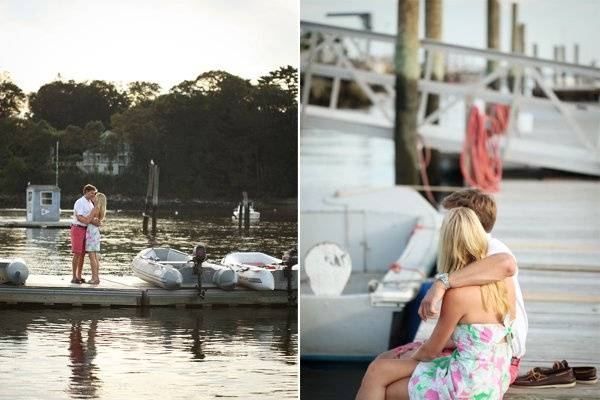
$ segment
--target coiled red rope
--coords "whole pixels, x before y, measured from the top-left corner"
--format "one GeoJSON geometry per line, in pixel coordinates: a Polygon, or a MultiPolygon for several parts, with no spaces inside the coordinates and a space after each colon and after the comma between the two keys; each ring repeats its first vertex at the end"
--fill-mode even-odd
{"type": "Polygon", "coordinates": [[[479,188],[487,192],[496,192],[500,190],[500,184],[502,177],[502,163],[498,135],[504,134],[508,125],[510,109],[508,105],[493,105],[490,116],[485,115],[476,106],[472,106],[467,124],[466,135],[460,158],[461,171],[465,181],[469,186],[479,188]]]}

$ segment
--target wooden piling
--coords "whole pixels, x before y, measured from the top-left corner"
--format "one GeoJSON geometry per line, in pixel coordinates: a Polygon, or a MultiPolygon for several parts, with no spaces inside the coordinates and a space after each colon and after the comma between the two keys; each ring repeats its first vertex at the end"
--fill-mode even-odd
{"type": "Polygon", "coordinates": [[[398,0],[398,8],[397,35],[395,53],[396,86],[395,119],[395,180],[397,184],[417,184],[418,178],[416,144],[417,111],[418,107],[418,94],[419,64],[418,60],[419,38],[419,0],[398,0]]]}
{"type": "MultiPolygon", "coordinates": [[[[575,64],[579,64],[579,44],[575,43],[574,45],[573,52],[573,61],[575,64]]],[[[581,77],[578,75],[574,75],[574,79],[576,84],[582,83],[581,82],[581,77]]]]}
{"type": "MultiPolygon", "coordinates": [[[[499,50],[501,49],[500,34],[500,27],[501,15],[500,0],[487,0],[487,45],[488,49],[499,50]]],[[[488,60],[487,63],[487,74],[489,74],[496,70],[498,66],[498,61],[488,60]]],[[[500,85],[500,79],[490,83],[489,87],[499,91],[500,85]]]]}
{"type": "MultiPolygon", "coordinates": [[[[442,40],[443,22],[443,7],[442,0],[426,0],[425,5],[425,37],[440,41],[442,40]]],[[[440,163],[440,151],[431,148],[431,157],[429,166],[426,171],[431,185],[439,185],[441,180],[440,163]]],[[[432,52],[427,55],[432,58],[431,80],[436,81],[444,81],[444,55],[439,52],[432,52]]],[[[428,94],[425,114],[427,116],[439,109],[439,96],[436,94],[428,94]]],[[[438,123],[437,119],[434,123],[438,123]]]]}
{"type": "MultiPolygon", "coordinates": [[[[512,3],[511,12],[511,53],[518,53],[519,40],[518,35],[519,35],[518,20],[518,3],[512,3]]],[[[515,84],[514,80],[516,72],[514,68],[509,72],[508,81],[509,90],[513,93],[515,84]]]]}
{"type": "Polygon", "coordinates": [[[158,201],[159,179],[159,169],[158,165],[154,165],[153,185],[152,208],[152,233],[155,234],[157,229],[157,215],[158,201]]]}
{"type": "Polygon", "coordinates": [[[242,227],[243,219],[243,215],[244,211],[242,202],[239,203],[238,212],[238,227],[241,231],[242,227]]]}
{"type": "Polygon", "coordinates": [[[250,225],[250,204],[247,202],[244,207],[244,228],[246,232],[249,231],[250,225]]]}
{"type": "Polygon", "coordinates": [[[152,194],[152,187],[154,168],[153,169],[154,164],[153,160],[150,160],[149,165],[148,179],[147,186],[147,190],[145,198],[143,217],[143,232],[146,233],[148,229],[148,223],[150,207],[149,200],[152,194]]]}

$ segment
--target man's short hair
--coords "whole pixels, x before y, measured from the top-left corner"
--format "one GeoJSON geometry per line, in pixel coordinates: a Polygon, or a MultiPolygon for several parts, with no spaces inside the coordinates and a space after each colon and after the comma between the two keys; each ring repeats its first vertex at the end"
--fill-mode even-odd
{"type": "Polygon", "coordinates": [[[90,184],[86,184],[83,189],[83,193],[84,195],[91,191],[97,191],[97,188],[94,186],[90,184]]]}
{"type": "Polygon", "coordinates": [[[477,215],[485,231],[490,233],[496,221],[496,204],[492,197],[478,189],[469,188],[455,192],[444,198],[441,203],[444,208],[449,209],[457,207],[466,207],[474,211],[477,215]]]}

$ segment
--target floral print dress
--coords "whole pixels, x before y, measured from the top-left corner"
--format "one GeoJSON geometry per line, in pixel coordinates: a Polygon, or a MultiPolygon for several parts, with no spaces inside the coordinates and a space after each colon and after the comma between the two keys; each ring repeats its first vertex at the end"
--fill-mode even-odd
{"type": "Polygon", "coordinates": [[[86,252],[100,252],[100,242],[101,238],[100,231],[98,227],[92,224],[87,225],[85,246],[86,252]]]}
{"type": "Polygon", "coordinates": [[[436,400],[472,399],[476,400],[489,399],[501,399],[509,386],[509,370],[512,353],[511,347],[512,329],[507,316],[502,324],[495,323],[487,324],[458,324],[452,335],[456,348],[450,356],[437,358],[429,362],[420,362],[413,373],[408,384],[409,396],[411,400],[419,399],[436,400]],[[504,336],[507,340],[503,341],[504,336]]]}

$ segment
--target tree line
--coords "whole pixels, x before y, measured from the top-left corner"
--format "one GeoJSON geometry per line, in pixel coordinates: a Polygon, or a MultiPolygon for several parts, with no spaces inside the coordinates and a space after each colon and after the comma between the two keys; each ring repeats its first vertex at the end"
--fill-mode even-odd
{"type": "Polygon", "coordinates": [[[223,71],[209,71],[192,80],[183,81],[162,95],[160,85],[150,82],[132,82],[125,88],[118,88],[114,83],[98,80],[87,82],[63,81],[59,80],[42,85],[37,92],[26,94],[7,77],[0,78],[0,189],[3,193],[22,195],[28,182],[40,184],[54,183],[54,150],[56,142],[60,143],[59,183],[63,193],[78,193],[84,183],[93,182],[106,193],[139,196],[145,194],[148,164],[151,159],[160,166],[160,195],[164,198],[193,199],[237,199],[242,191],[248,191],[252,199],[297,197],[297,69],[288,66],[279,68],[262,77],[255,83],[223,71]],[[114,160],[123,149],[129,149],[131,164],[117,176],[84,173],[75,166],[86,150],[103,153],[114,160]]]}

